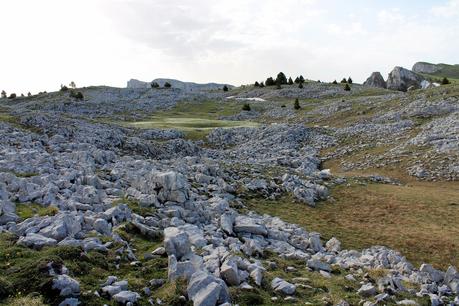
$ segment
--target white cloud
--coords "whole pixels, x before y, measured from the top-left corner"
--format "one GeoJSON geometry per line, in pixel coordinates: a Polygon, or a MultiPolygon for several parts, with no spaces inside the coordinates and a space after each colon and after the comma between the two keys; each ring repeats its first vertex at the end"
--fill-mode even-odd
{"type": "Polygon", "coordinates": [[[445,5],[433,7],[432,11],[434,15],[441,17],[452,17],[459,16],[459,0],[449,0],[445,5]]]}

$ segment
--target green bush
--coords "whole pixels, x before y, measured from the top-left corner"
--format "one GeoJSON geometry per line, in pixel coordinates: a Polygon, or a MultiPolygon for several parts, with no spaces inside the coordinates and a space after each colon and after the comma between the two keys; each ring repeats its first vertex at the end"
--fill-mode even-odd
{"type": "Polygon", "coordinates": [[[224,85],[223,90],[224,92],[228,92],[229,89],[227,85],[224,85]]]}
{"type": "Polygon", "coordinates": [[[3,89],[1,92],[1,98],[7,98],[7,94],[3,89]]]}
{"type": "Polygon", "coordinates": [[[335,85],[339,83],[335,80],[332,82],[332,84],[336,84],[335,85]]]}
{"type": "Polygon", "coordinates": [[[247,103],[245,103],[242,108],[243,111],[251,111],[251,108],[249,104],[247,103]]]}
{"type": "Polygon", "coordinates": [[[345,79],[347,78],[343,78],[341,81],[341,83],[345,84],[345,83],[349,82],[345,79]]]}
{"type": "Polygon", "coordinates": [[[350,88],[349,84],[346,83],[344,87],[344,90],[347,91],[351,91],[351,86],[350,88]]]}
{"type": "Polygon", "coordinates": [[[63,92],[64,92],[68,91],[68,87],[64,85],[61,85],[60,91],[63,92]]]}
{"type": "Polygon", "coordinates": [[[302,89],[304,86],[302,82],[300,84],[299,82],[298,88],[302,89]]]}
{"type": "Polygon", "coordinates": [[[169,82],[165,82],[164,87],[167,88],[171,88],[172,86],[169,82]]]}
{"type": "Polygon", "coordinates": [[[18,96],[14,93],[11,93],[9,97],[7,98],[10,99],[14,99],[18,96]]]}
{"type": "Polygon", "coordinates": [[[159,88],[160,86],[157,82],[153,82],[149,85],[151,85],[151,88],[159,88]]]}

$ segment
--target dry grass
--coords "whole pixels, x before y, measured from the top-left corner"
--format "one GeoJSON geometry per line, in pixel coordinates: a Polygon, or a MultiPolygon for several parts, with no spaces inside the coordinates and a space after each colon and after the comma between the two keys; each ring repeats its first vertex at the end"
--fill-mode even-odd
{"type": "Polygon", "coordinates": [[[415,264],[426,262],[431,263],[438,267],[445,268],[451,264],[459,266],[459,229],[456,225],[459,218],[459,182],[430,183],[419,182],[404,186],[376,184],[363,185],[358,183],[353,183],[348,186],[335,187],[332,191],[332,195],[335,201],[328,201],[321,204],[316,208],[301,206],[300,214],[298,205],[290,196],[279,201],[253,200],[248,202],[249,207],[256,211],[278,216],[289,222],[299,224],[311,231],[319,231],[325,240],[335,236],[343,242],[344,247],[360,249],[375,245],[385,245],[399,251],[415,264]]]}
{"type": "Polygon", "coordinates": [[[17,297],[8,299],[3,305],[10,306],[44,306],[46,305],[41,297],[36,297],[26,296],[24,297],[17,297]]]}

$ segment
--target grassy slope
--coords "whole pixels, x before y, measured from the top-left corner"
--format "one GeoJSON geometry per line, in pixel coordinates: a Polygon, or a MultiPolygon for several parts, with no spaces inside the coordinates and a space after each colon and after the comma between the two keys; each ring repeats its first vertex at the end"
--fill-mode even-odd
{"type": "Polygon", "coordinates": [[[225,128],[230,127],[248,127],[257,126],[257,123],[249,121],[239,121],[219,120],[219,116],[227,116],[236,114],[241,111],[242,103],[233,102],[217,103],[213,101],[209,101],[201,103],[180,103],[175,107],[169,110],[157,112],[152,116],[150,120],[133,122],[125,122],[121,124],[139,128],[149,128],[176,129],[185,132],[186,137],[190,139],[202,139],[214,128],[221,127],[225,128]]]}
{"type": "Polygon", "coordinates": [[[459,65],[439,64],[435,65],[440,68],[440,70],[434,73],[428,75],[435,77],[446,77],[454,79],[459,79],[459,65]]]}
{"type": "Polygon", "coordinates": [[[307,230],[320,232],[325,240],[329,239],[334,236],[341,240],[345,248],[360,249],[376,245],[384,245],[398,250],[416,265],[426,261],[444,269],[451,264],[459,266],[459,230],[453,226],[459,217],[459,183],[422,183],[406,186],[400,186],[377,184],[364,185],[353,181],[349,186],[344,185],[333,188],[332,193],[333,199],[321,204],[314,209],[295,202],[292,198],[288,196],[276,201],[272,201],[261,199],[253,199],[248,202],[248,207],[258,212],[278,216],[289,222],[304,226],[307,230]],[[301,205],[301,213],[298,212],[301,205]]]}

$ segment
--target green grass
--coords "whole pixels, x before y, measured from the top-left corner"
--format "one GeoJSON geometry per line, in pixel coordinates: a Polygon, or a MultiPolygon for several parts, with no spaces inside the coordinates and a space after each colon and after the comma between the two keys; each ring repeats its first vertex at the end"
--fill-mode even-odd
{"type": "MultiPolygon", "coordinates": [[[[42,296],[44,303],[55,305],[62,300],[56,291],[52,290],[52,278],[48,273],[48,263],[53,262],[56,267],[64,265],[69,269],[71,277],[79,281],[82,294],[80,299],[84,305],[115,305],[115,303],[104,298],[98,298],[91,292],[100,289],[100,284],[104,282],[109,275],[116,275],[120,280],[125,279],[129,281],[129,289],[139,292],[147,285],[149,280],[156,278],[167,278],[167,258],[163,257],[146,260],[142,257],[146,252],[150,252],[162,244],[162,239],[153,240],[142,235],[132,225],[126,224],[115,229],[130,245],[141,264],[140,266],[131,266],[124,252],[121,256],[119,268],[115,268],[118,254],[115,250],[122,246],[116,244],[106,253],[94,252],[84,253],[80,247],[64,247],[60,246],[47,248],[38,251],[16,245],[17,237],[11,234],[0,233],[0,304],[5,302],[12,303],[31,294],[42,296]]],[[[144,295],[139,301],[139,305],[149,305],[144,295]]],[[[174,305],[171,301],[164,299],[165,305],[174,305]]]]}
{"type": "Polygon", "coordinates": [[[33,203],[18,203],[20,204],[16,204],[16,213],[21,219],[25,219],[30,218],[34,216],[53,216],[59,212],[58,208],[54,206],[43,206],[39,204],[33,203]]]}
{"type": "MultiPolygon", "coordinates": [[[[298,283],[312,287],[310,288],[305,288],[298,286],[294,296],[298,301],[288,304],[297,305],[304,305],[305,301],[315,305],[324,305],[324,300],[329,301],[330,305],[337,305],[340,301],[345,300],[352,305],[358,305],[361,298],[357,293],[360,279],[357,276],[357,281],[353,282],[345,279],[345,275],[349,272],[334,266],[330,278],[327,278],[316,272],[312,272],[307,269],[304,261],[300,260],[285,260],[273,253],[265,252],[262,259],[266,261],[275,262],[277,267],[274,269],[268,269],[264,275],[261,288],[251,283],[255,288],[250,291],[242,290],[234,287],[230,288],[231,295],[233,299],[233,303],[243,306],[262,305],[285,305],[282,294],[274,293],[270,285],[272,280],[276,277],[280,277],[292,283],[296,282],[293,278],[303,278],[304,280],[298,283]],[[293,272],[285,272],[288,265],[293,267],[297,270],[293,272]],[[277,301],[270,301],[273,296],[279,297],[277,301]]],[[[429,305],[428,299],[416,299],[420,305],[429,305]]],[[[386,274],[376,271],[370,275],[377,277],[382,277],[386,274]]],[[[399,301],[406,297],[403,293],[396,296],[399,301]]],[[[386,305],[395,305],[395,303],[389,303],[386,305]]]]}
{"type": "Polygon", "coordinates": [[[180,103],[175,107],[166,111],[156,112],[147,120],[131,122],[123,122],[118,124],[143,129],[150,129],[154,128],[163,129],[175,129],[184,132],[186,137],[190,139],[204,139],[207,134],[214,128],[254,127],[259,124],[251,121],[241,121],[219,120],[219,116],[227,116],[239,113],[242,109],[242,104],[236,102],[226,101],[222,103],[210,101],[199,103],[180,103]]]}
{"type": "Polygon", "coordinates": [[[459,230],[451,226],[459,217],[459,190],[457,182],[443,183],[411,182],[405,186],[400,186],[381,184],[363,184],[351,181],[349,186],[342,185],[331,189],[334,200],[321,203],[315,208],[311,208],[303,204],[297,203],[290,195],[277,200],[268,200],[260,198],[253,198],[246,201],[248,208],[255,211],[281,217],[285,221],[301,225],[308,230],[320,232],[325,241],[335,236],[343,243],[344,248],[353,249],[361,249],[376,245],[385,245],[399,251],[417,266],[425,261],[445,270],[450,265],[459,266],[459,230]]]}

